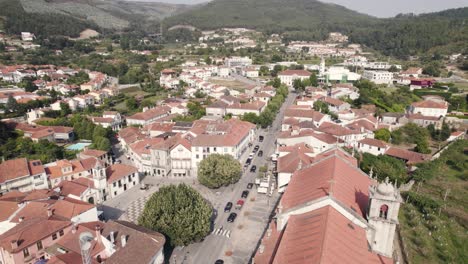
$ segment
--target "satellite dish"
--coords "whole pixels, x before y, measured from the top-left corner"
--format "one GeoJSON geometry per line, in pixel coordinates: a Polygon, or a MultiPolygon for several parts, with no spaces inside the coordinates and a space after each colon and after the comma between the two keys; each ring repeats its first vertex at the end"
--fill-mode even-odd
{"type": "Polygon", "coordinates": [[[81,250],[85,250],[85,251],[90,249],[91,247],[91,240],[92,242],[94,238],[90,232],[84,232],[80,234],[79,238],[80,246],[81,250]]]}

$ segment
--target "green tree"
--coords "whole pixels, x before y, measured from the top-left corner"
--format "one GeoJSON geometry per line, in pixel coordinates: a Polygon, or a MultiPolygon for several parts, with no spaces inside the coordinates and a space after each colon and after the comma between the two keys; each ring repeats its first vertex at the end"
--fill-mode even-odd
{"type": "Polygon", "coordinates": [[[209,234],[212,214],[212,208],[204,198],[194,189],[184,184],[161,187],[158,192],[154,193],[147,202],[141,215],[138,220],[138,224],[145,227],[164,234],[168,239],[171,246],[186,246],[191,243],[200,241],[209,234]]]}
{"type": "Polygon", "coordinates": [[[431,152],[428,141],[424,139],[418,139],[416,142],[416,147],[415,145],[414,151],[425,154],[430,154],[431,152]]]}
{"type": "Polygon", "coordinates": [[[264,65],[263,64],[260,68],[259,73],[261,76],[265,76],[270,74],[270,71],[268,67],[264,65]]]}
{"type": "Polygon", "coordinates": [[[201,161],[198,168],[198,179],[200,183],[210,188],[218,188],[222,186],[226,186],[232,183],[236,182],[240,179],[242,172],[241,168],[241,164],[230,155],[212,154],[206,158],[201,161]]]}
{"type": "Polygon", "coordinates": [[[242,115],[241,120],[249,122],[255,124],[257,124],[259,119],[258,115],[252,112],[248,112],[250,113],[246,113],[242,115]]]}
{"type": "Polygon", "coordinates": [[[387,176],[392,182],[398,181],[400,183],[405,181],[407,173],[405,163],[402,161],[392,157],[384,155],[375,156],[371,154],[367,153],[363,153],[361,163],[360,161],[360,166],[363,171],[367,173],[372,169],[374,178],[375,176],[380,181],[384,181],[387,176]]]}
{"type": "Polygon", "coordinates": [[[380,129],[379,129],[374,132],[374,138],[380,140],[387,142],[389,142],[389,141],[391,137],[391,133],[388,129],[384,128],[380,129]]]}
{"type": "Polygon", "coordinates": [[[69,104],[62,102],[60,104],[60,116],[64,117],[72,113],[71,108],[70,110],[69,104]]]}
{"type": "Polygon", "coordinates": [[[313,105],[313,109],[316,111],[320,111],[322,113],[329,114],[330,110],[329,112],[329,108],[328,106],[325,102],[321,101],[315,101],[313,105]]]}
{"type": "Polygon", "coordinates": [[[130,98],[126,99],[125,104],[126,102],[126,107],[130,110],[134,110],[138,108],[138,105],[136,99],[133,97],[128,97],[130,98]]]}
{"type": "Polygon", "coordinates": [[[310,85],[316,87],[318,86],[318,79],[316,74],[314,73],[312,73],[309,78],[310,82],[310,85]]]}
{"type": "Polygon", "coordinates": [[[15,112],[19,109],[19,105],[14,97],[10,94],[8,97],[7,102],[5,106],[5,110],[7,110],[9,112],[15,112]]]}
{"type": "Polygon", "coordinates": [[[305,90],[305,86],[301,79],[295,79],[293,82],[293,87],[296,91],[297,92],[301,92],[305,90]]]}

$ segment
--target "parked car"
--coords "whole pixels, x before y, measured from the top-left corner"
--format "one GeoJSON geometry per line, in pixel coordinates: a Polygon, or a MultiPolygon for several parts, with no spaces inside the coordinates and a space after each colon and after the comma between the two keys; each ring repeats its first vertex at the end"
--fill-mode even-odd
{"type": "Polygon", "coordinates": [[[256,171],[256,167],[257,166],[253,165],[250,170],[250,172],[255,172],[256,171]]]}
{"type": "Polygon", "coordinates": [[[220,259],[219,259],[215,261],[215,264],[224,264],[224,261],[220,259]]]}
{"type": "Polygon", "coordinates": [[[247,198],[249,194],[249,191],[245,190],[244,190],[241,195],[242,198],[247,198]]]}
{"type": "Polygon", "coordinates": [[[229,212],[231,209],[233,205],[232,202],[228,202],[225,207],[224,210],[224,212],[229,212]]]}
{"type": "Polygon", "coordinates": [[[263,142],[264,138],[264,136],[259,136],[259,142],[263,142]]]}
{"type": "Polygon", "coordinates": [[[245,164],[250,165],[252,160],[253,159],[249,158],[247,159],[245,164]]]}
{"type": "Polygon", "coordinates": [[[231,213],[228,218],[227,221],[228,222],[232,223],[233,222],[234,222],[237,216],[237,214],[235,213],[231,213]]]}
{"type": "Polygon", "coordinates": [[[261,149],[258,153],[258,156],[261,157],[263,156],[263,152],[261,149]]]}
{"type": "Polygon", "coordinates": [[[256,145],[253,150],[253,153],[256,153],[259,149],[260,148],[259,145],[256,145]]]}
{"type": "Polygon", "coordinates": [[[248,183],[247,185],[247,189],[252,189],[253,185],[253,183],[248,183]]]}
{"type": "Polygon", "coordinates": [[[244,201],[240,199],[240,200],[237,201],[236,205],[236,209],[240,210],[244,204],[244,201]]]}

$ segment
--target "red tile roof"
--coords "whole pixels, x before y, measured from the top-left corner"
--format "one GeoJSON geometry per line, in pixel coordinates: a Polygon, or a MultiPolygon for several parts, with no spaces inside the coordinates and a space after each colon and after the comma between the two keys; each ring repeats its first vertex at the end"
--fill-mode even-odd
{"type": "Polygon", "coordinates": [[[368,202],[368,189],[371,183],[371,179],[357,167],[357,163],[353,164],[350,160],[356,160],[341,150],[331,150],[315,157],[318,161],[307,167],[294,173],[289,183],[288,188],[281,200],[282,210],[286,211],[292,208],[317,199],[327,196],[332,192],[332,196],[346,206],[364,216],[365,214],[368,202]]]}
{"type": "Polygon", "coordinates": [[[381,148],[386,148],[388,145],[384,142],[380,140],[370,138],[366,138],[359,141],[357,142],[359,143],[368,145],[373,146],[375,146],[381,148]]]}
{"type": "Polygon", "coordinates": [[[17,202],[11,201],[4,201],[0,200],[0,222],[2,222],[6,220],[17,210],[18,210],[18,206],[17,202]]]}
{"type": "Polygon", "coordinates": [[[448,109],[448,103],[446,102],[438,102],[430,100],[423,100],[425,101],[421,101],[412,103],[413,108],[414,107],[423,108],[433,108],[444,109],[448,109]]]}
{"type": "Polygon", "coordinates": [[[17,158],[19,159],[8,160],[0,164],[0,183],[12,180],[18,178],[33,175],[39,174],[45,172],[41,162],[37,160],[29,161],[25,158],[17,158]]]}
{"type": "Polygon", "coordinates": [[[393,263],[392,259],[375,254],[370,251],[366,236],[366,231],[362,228],[354,224],[330,205],[307,213],[291,216],[282,236],[278,249],[274,257],[273,264],[280,264],[286,263],[290,264],[317,263],[373,263],[378,264],[393,263]]]}
{"type": "Polygon", "coordinates": [[[281,72],[277,75],[279,76],[283,75],[284,76],[295,76],[293,75],[302,76],[307,76],[307,77],[311,75],[311,72],[304,70],[286,70],[281,72]]]}
{"type": "Polygon", "coordinates": [[[106,168],[107,182],[110,183],[114,182],[127,176],[137,172],[137,168],[136,168],[132,166],[121,164],[115,164],[106,168]]]}
{"type": "Polygon", "coordinates": [[[30,220],[25,220],[21,222],[17,225],[11,229],[0,235],[0,247],[7,251],[11,253],[15,253],[20,252],[25,248],[36,243],[37,242],[71,225],[71,221],[65,221],[55,220],[44,218],[35,218],[30,220]],[[11,245],[11,241],[16,240],[19,246],[15,249],[12,249],[11,245]]]}
{"type": "Polygon", "coordinates": [[[404,160],[411,164],[420,163],[425,161],[430,160],[430,156],[407,150],[394,147],[390,147],[386,152],[385,154],[396,158],[404,160]]]}

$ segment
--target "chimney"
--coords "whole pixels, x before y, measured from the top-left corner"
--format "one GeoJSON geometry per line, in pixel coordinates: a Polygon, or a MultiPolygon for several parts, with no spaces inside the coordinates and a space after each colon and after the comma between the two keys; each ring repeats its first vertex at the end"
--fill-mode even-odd
{"type": "Polygon", "coordinates": [[[12,250],[16,249],[18,246],[18,241],[16,240],[12,240],[11,242],[11,246],[12,250]]]}
{"type": "Polygon", "coordinates": [[[114,233],[115,232],[111,231],[109,237],[110,235],[110,240],[113,245],[115,242],[114,233]]]}
{"type": "Polygon", "coordinates": [[[24,217],[19,217],[19,222],[22,222],[24,219],[24,217]]]}
{"type": "Polygon", "coordinates": [[[71,232],[72,230],[72,234],[75,234],[77,230],[77,228],[76,224],[73,224],[72,228],[71,232]]]}
{"type": "Polygon", "coordinates": [[[53,210],[50,208],[48,208],[47,211],[47,216],[50,217],[53,215],[53,210]]]}
{"type": "Polygon", "coordinates": [[[126,235],[121,235],[121,244],[122,248],[126,246],[126,244],[127,240],[126,235]]]}
{"type": "MultiPolygon", "coordinates": [[[[100,225],[97,224],[95,227],[95,233],[97,241],[97,243],[102,243],[101,234],[101,230],[100,225]]],[[[112,236],[111,240],[113,240],[113,232],[111,232],[111,238],[112,236]]]]}

